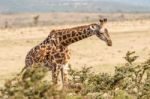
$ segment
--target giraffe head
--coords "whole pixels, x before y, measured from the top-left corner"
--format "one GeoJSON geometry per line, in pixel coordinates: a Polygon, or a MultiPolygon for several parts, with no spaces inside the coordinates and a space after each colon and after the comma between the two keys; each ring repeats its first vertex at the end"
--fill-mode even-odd
{"type": "Polygon", "coordinates": [[[108,46],[112,46],[112,42],[110,36],[109,36],[107,28],[105,26],[106,22],[107,24],[107,19],[105,18],[103,19],[101,19],[99,20],[100,24],[98,24],[90,26],[90,28],[95,35],[102,40],[105,41],[108,46]]]}

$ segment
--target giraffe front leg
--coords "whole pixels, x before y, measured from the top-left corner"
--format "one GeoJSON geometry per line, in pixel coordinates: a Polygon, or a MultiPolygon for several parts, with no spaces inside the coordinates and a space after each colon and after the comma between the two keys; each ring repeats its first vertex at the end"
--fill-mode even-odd
{"type": "Polygon", "coordinates": [[[57,91],[59,91],[63,89],[63,85],[61,76],[60,72],[61,70],[60,66],[58,66],[54,67],[54,69],[52,71],[52,79],[54,87],[57,91]]]}
{"type": "Polygon", "coordinates": [[[69,73],[68,75],[69,67],[68,63],[66,63],[65,65],[64,63],[62,70],[61,68],[61,72],[63,84],[64,89],[67,88],[68,84],[68,79],[69,73]]]}
{"type": "Polygon", "coordinates": [[[64,54],[66,54],[64,56],[64,60],[62,68],[62,72],[61,70],[62,74],[62,77],[64,89],[67,89],[68,87],[68,85],[69,81],[68,83],[69,76],[69,72],[68,74],[69,70],[69,66],[68,62],[69,64],[70,55],[70,51],[67,49],[64,54]]]}

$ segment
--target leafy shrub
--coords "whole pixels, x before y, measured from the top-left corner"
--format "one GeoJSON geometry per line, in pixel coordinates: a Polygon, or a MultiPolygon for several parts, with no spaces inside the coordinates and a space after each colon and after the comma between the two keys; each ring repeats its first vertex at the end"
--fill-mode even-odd
{"type": "Polygon", "coordinates": [[[69,73],[70,77],[68,86],[68,90],[67,92],[54,90],[54,88],[51,83],[51,81],[47,80],[46,77],[49,71],[48,69],[40,64],[36,64],[36,65],[29,69],[27,69],[18,76],[17,76],[10,80],[7,80],[4,86],[4,88],[1,88],[0,93],[0,98],[3,99],[52,99],[55,97],[63,99],[149,99],[150,95],[150,59],[145,62],[137,64],[133,62],[139,57],[135,55],[135,52],[127,52],[126,56],[124,57],[127,62],[127,63],[121,66],[119,66],[115,67],[115,74],[111,75],[107,73],[102,73],[96,74],[91,71],[91,67],[84,67],[80,69],[82,70],[73,70],[70,65],[69,73]]]}

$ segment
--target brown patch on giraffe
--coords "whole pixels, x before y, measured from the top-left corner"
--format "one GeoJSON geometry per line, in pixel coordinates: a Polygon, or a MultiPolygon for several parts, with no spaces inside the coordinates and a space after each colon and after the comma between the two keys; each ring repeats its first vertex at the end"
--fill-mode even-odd
{"type": "Polygon", "coordinates": [[[77,41],[78,41],[78,37],[75,37],[74,40],[77,41]]]}
{"type": "Polygon", "coordinates": [[[52,29],[54,30],[51,30],[50,34],[51,34],[57,30],[52,29]]]}
{"type": "Polygon", "coordinates": [[[82,38],[81,36],[78,37],[80,41],[82,38]]]}
{"type": "Polygon", "coordinates": [[[76,42],[77,41],[72,38],[72,42],[76,42]]]}
{"type": "Polygon", "coordinates": [[[62,41],[64,39],[61,37],[59,37],[59,41],[62,41]]]}
{"type": "Polygon", "coordinates": [[[67,40],[70,42],[73,40],[70,38],[67,40]]]}
{"type": "Polygon", "coordinates": [[[64,41],[66,42],[64,43],[69,44],[69,41],[67,40],[64,41]]]}
{"type": "Polygon", "coordinates": [[[90,35],[90,31],[89,32],[88,30],[87,35],[90,35]]]}
{"type": "Polygon", "coordinates": [[[77,32],[76,35],[77,36],[79,36],[77,32]]]}
{"type": "Polygon", "coordinates": [[[85,38],[85,35],[82,35],[82,38],[85,38]]]}
{"type": "Polygon", "coordinates": [[[37,46],[33,49],[37,50],[41,47],[37,46]]]}
{"type": "Polygon", "coordinates": [[[68,37],[72,36],[68,33],[67,36],[68,37]]]}
{"type": "Polygon", "coordinates": [[[75,36],[76,32],[74,31],[72,31],[72,37],[75,36]]]}
{"type": "Polygon", "coordinates": [[[82,32],[80,31],[77,33],[80,35],[82,35],[82,32]]]}
{"type": "Polygon", "coordinates": [[[57,54],[54,54],[55,59],[56,58],[60,58],[61,57],[60,53],[55,53],[57,54]]]}
{"type": "Polygon", "coordinates": [[[59,35],[63,35],[63,33],[61,32],[56,33],[59,35]]]}
{"type": "Polygon", "coordinates": [[[84,29],[83,32],[86,33],[88,31],[84,29]]]}
{"type": "Polygon", "coordinates": [[[84,35],[85,38],[87,38],[87,35],[84,35]]]}
{"type": "Polygon", "coordinates": [[[63,60],[61,59],[56,60],[57,63],[61,64],[63,60]]]}
{"type": "Polygon", "coordinates": [[[65,35],[63,35],[63,39],[66,39],[68,37],[65,35]]]}
{"type": "Polygon", "coordinates": [[[64,42],[62,42],[63,47],[64,46],[66,46],[68,45],[64,42]]]}
{"type": "Polygon", "coordinates": [[[51,48],[52,47],[48,46],[47,45],[46,50],[51,50],[51,48]]]}

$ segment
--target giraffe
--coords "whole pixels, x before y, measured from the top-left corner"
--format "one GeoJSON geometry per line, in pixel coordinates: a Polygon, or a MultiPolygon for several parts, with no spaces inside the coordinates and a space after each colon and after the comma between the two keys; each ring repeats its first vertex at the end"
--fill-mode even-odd
{"type": "Polygon", "coordinates": [[[95,23],[93,24],[81,26],[71,28],[54,30],[51,31],[46,39],[42,42],[30,50],[26,56],[25,61],[25,68],[30,67],[34,64],[40,62],[41,62],[46,66],[52,71],[52,81],[54,85],[62,86],[61,87],[62,90],[63,86],[67,86],[68,82],[68,64],[70,57],[70,52],[68,48],[69,45],[76,42],[89,37],[93,35],[95,35],[103,41],[109,46],[112,46],[112,42],[107,29],[105,26],[106,22],[107,24],[107,20],[105,17],[104,19],[100,19],[98,24],[95,23]],[[60,75],[61,77],[61,79],[57,79],[59,78],[60,75]]]}

